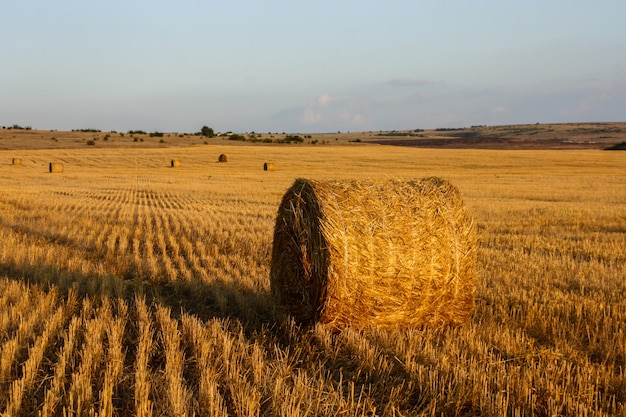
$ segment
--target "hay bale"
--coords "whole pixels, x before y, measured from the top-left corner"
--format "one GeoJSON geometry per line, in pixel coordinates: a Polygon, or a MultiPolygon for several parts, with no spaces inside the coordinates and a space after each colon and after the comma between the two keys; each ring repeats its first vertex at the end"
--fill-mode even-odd
{"type": "Polygon", "coordinates": [[[265,162],[263,167],[264,171],[274,171],[275,169],[275,164],[270,162],[271,163],[265,162]]]}
{"type": "Polygon", "coordinates": [[[12,165],[22,165],[22,159],[20,158],[12,158],[12,165]]]}
{"type": "Polygon", "coordinates": [[[173,168],[177,168],[181,166],[181,164],[180,160],[171,160],[171,167],[173,168]]]}
{"type": "Polygon", "coordinates": [[[52,162],[50,163],[49,164],[49,172],[52,173],[63,173],[64,171],[64,167],[62,163],[56,163],[52,162]]]}
{"type": "Polygon", "coordinates": [[[226,155],[224,154],[220,154],[218,158],[218,162],[228,162],[228,159],[226,155]]]}
{"type": "Polygon", "coordinates": [[[425,326],[437,328],[447,324],[458,324],[468,320],[473,306],[476,257],[474,227],[456,187],[438,177],[403,182],[398,180],[338,181],[323,182],[298,178],[284,196],[279,208],[275,225],[270,276],[271,294],[298,322],[308,324],[318,321],[337,329],[349,326],[357,328],[376,326],[381,328],[420,327],[425,326]]]}

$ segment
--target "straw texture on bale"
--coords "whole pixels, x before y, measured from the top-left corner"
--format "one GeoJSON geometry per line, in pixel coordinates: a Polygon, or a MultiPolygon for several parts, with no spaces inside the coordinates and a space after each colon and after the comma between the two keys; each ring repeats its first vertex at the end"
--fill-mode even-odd
{"type": "Polygon", "coordinates": [[[12,165],[22,165],[22,159],[20,158],[13,158],[12,161],[12,165]]]}
{"type": "Polygon", "coordinates": [[[224,154],[220,154],[218,158],[218,162],[228,162],[228,157],[224,154]]]}
{"type": "Polygon", "coordinates": [[[50,163],[49,164],[49,172],[52,173],[63,173],[64,171],[64,167],[62,163],[56,163],[52,162],[50,163]]]}
{"type": "Polygon", "coordinates": [[[171,167],[173,168],[177,168],[181,166],[181,164],[180,160],[171,160],[171,167]]]}
{"type": "Polygon", "coordinates": [[[403,181],[396,180],[320,181],[297,179],[284,196],[279,208],[275,225],[270,276],[271,291],[278,304],[284,307],[298,322],[308,324],[319,322],[338,329],[350,326],[355,328],[376,327],[384,328],[429,327],[438,328],[447,324],[459,324],[469,319],[473,307],[476,261],[474,225],[466,210],[458,189],[445,180],[433,177],[419,180],[403,181]]]}
{"type": "Polygon", "coordinates": [[[265,162],[263,167],[264,171],[274,171],[275,169],[275,164],[270,162],[271,163],[265,162]]]}

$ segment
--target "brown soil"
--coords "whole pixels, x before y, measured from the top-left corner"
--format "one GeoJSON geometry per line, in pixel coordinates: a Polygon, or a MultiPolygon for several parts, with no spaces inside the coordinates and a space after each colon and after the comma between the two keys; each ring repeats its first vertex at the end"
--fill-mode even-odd
{"type": "Polygon", "coordinates": [[[384,141],[370,141],[372,142],[387,145],[434,148],[445,148],[458,149],[463,148],[486,149],[589,149],[603,149],[612,146],[615,142],[585,142],[563,141],[550,141],[532,140],[521,138],[491,137],[476,137],[472,138],[440,139],[416,139],[384,141]]]}
{"type": "Polygon", "coordinates": [[[477,127],[460,129],[395,132],[381,133],[368,139],[367,142],[388,145],[416,147],[441,148],[510,149],[605,149],[626,141],[626,123],[578,123],[574,124],[516,125],[505,126],[477,127]],[[403,138],[402,133],[407,133],[403,138]]]}

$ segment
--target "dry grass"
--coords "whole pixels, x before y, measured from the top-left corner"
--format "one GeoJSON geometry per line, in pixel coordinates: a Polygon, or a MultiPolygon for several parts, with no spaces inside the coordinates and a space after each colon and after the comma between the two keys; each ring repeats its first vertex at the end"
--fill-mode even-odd
{"type": "MultiPolygon", "coordinates": [[[[23,163],[18,177],[9,163],[0,166],[0,413],[11,415],[281,415],[426,415],[624,415],[626,411],[626,281],[626,181],[621,153],[594,151],[468,151],[382,148],[378,146],[252,147],[217,144],[177,149],[186,170],[164,170],[162,162],[172,150],[148,149],[131,153],[118,149],[20,150],[23,163]],[[298,176],[317,179],[416,178],[435,175],[447,179],[459,188],[478,230],[476,301],[471,321],[457,328],[359,331],[351,327],[337,334],[323,324],[303,329],[275,308],[270,295],[269,271],[274,219],[283,194],[298,176]],[[47,161],[60,161],[73,168],[62,176],[46,175],[47,161]],[[281,164],[270,181],[257,173],[267,159],[281,164]],[[222,152],[233,157],[230,164],[206,164],[222,152]]],[[[18,152],[0,151],[5,161],[18,152]]]]}

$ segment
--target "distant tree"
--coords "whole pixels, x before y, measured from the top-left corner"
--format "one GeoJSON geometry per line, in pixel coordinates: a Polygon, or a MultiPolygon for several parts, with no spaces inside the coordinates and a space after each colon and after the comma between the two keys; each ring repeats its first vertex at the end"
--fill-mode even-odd
{"type": "Polygon", "coordinates": [[[291,135],[286,135],[284,139],[280,140],[279,143],[302,143],[304,140],[305,139],[298,135],[289,134],[291,135]]]}
{"type": "Polygon", "coordinates": [[[228,136],[229,141],[230,140],[239,141],[245,141],[246,139],[243,135],[239,134],[232,134],[228,136]]]}
{"type": "Polygon", "coordinates": [[[215,135],[213,128],[211,128],[207,126],[203,126],[200,132],[202,136],[209,137],[214,137],[215,135]]]}

